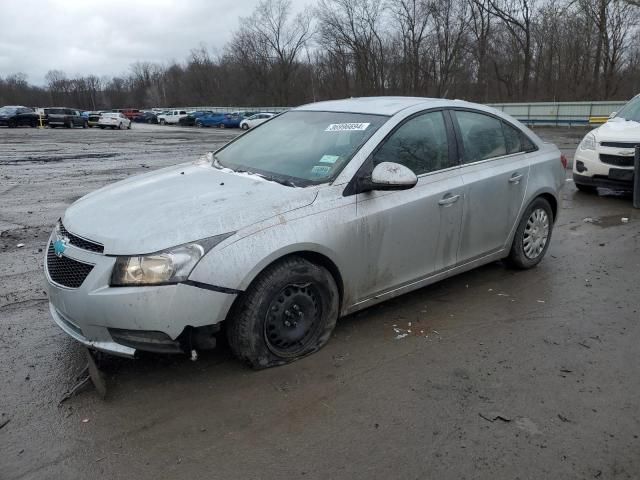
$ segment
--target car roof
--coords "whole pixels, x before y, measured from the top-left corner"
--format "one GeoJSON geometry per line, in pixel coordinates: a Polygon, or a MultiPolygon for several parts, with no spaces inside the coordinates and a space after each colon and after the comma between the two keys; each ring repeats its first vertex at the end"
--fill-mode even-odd
{"type": "Polygon", "coordinates": [[[477,107],[481,106],[464,101],[421,97],[381,96],[383,97],[365,97],[326,101],[309,104],[298,107],[292,110],[307,111],[324,111],[356,113],[385,115],[389,116],[394,115],[402,110],[422,104],[424,108],[454,106],[470,106],[477,107]]]}

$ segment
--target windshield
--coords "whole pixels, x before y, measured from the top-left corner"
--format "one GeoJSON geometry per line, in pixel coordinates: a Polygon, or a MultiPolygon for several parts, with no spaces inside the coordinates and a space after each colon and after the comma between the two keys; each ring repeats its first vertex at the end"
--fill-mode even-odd
{"type": "Polygon", "coordinates": [[[630,101],[616,114],[616,118],[622,118],[626,120],[640,122],[640,96],[637,96],[630,101]]]}
{"type": "Polygon", "coordinates": [[[250,172],[260,174],[270,179],[297,186],[325,183],[336,177],[363,143],[389,118],[385,116],[348,113],[297,111],[290,111],[262,124],[257,128],[249,131],[217,152],[216,159],[219,165],[241,172],[250,172]]]}
{"type": "Polygon", "coordinates": [[[10,115],[15,113],[16,112],[16,108],[8,107],[1,107],[0,110],[0,115],[10,115]]]}

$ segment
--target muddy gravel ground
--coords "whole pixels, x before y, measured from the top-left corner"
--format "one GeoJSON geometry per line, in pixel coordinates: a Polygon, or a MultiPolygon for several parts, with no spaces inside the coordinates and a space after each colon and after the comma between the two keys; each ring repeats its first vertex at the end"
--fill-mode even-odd
{"type": "MultiPolygon", "coordinates": [[[[630,198],[610,193],[595,197],[580,193],[567,181],[561,212],[547,256],[535,270],[515,272],[495,263],[423,289],[341,320],[328,346],[313,356],[284,367],[254,373],[233,359],[224,342],[192,363],[187,357],[146,355],[135,361],[109,358],[103,364],[108,389],[105,401],[90,387],[60,404],[62,397],[75,385],[86,362],[83,348],[60,331],[49,316],[42,269],[43,249],[55,221],[75,199],[105,184],[151,169],[191,160],[234,137],[237,132],[139,126],[130,131],[1,129],[0,136],[0,479],[106,478],[113,479],[209,478],[232,479],[309,478],[372,479],[503,479],[640,478],[640,326],[640,213],[632,208],[630,198]]],[[[579,129],[538,130],[570,155],[585,131],[579,129]]]]}

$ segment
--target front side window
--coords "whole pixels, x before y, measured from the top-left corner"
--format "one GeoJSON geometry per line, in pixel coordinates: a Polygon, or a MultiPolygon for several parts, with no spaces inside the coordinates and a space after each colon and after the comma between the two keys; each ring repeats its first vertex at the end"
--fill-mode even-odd
{"type": "Polygon", "coordinates": [[[494,117],[480,113],[465,111],[455,111],[455,117],[457,121],[462,139],[464,150],[463,160],[465,164],[500,156],[506,155],[507,149],[505,138],[502,127],[502,122],[494,117]]]}
{"type": "Polygon", "coordinates": [[[229,168],[239,172],[249,172],[258,174],[287,185],[304,186],[329,182],[336,177],[357,151],[388,118],[387,116],[351,113],[309,111],[290,111],[264,124],[258,129],[252,129],[215,153],[216,166],[229,168]]]}
{"type": "Polygon", "coordinates": [[[449,160],[448,140],[444,117],[442,111],[436,111],[423,114],[410,119],[403,124],[388,137],[382,146],[375,154],[373,158],[374,165],[384,162],[393,162],[401,164],[409,168],[417,175],[428,173],[456,165],[449,160]]]}

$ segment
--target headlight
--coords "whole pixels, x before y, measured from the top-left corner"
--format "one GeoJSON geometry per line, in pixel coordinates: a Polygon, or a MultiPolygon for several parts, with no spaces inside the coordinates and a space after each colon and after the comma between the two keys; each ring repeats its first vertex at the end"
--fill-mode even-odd
{"type": "Polygon", "coordinates": [[[596,141],[595,137],[592,133],[588,133],[584,138],[580,144],[580,149],[585,150],[595,150],[596,146],[596,141]]]}
{"type": "Polygon", "coordinates": [[[145,255],[126,257],[117,257],[111,278],[110,286],[131,286],[152,285],[175,284],[186,280],[200,259],[210,250],[235,232],[231,232],[188,244],[178,246],[161,252],[145,255]]]}

